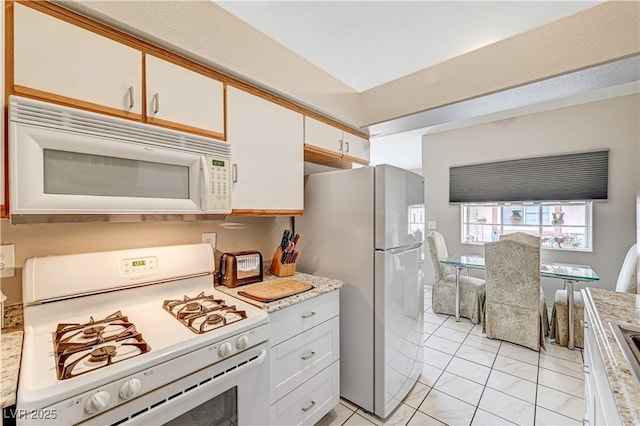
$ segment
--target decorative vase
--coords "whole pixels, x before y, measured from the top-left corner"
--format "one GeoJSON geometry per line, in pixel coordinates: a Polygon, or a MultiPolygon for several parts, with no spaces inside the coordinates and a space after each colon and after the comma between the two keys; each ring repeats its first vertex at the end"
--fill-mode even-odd
{"type": "Polygon", "coordinates": [[[511,224],[521,224],[523,219],[520,213],[522,212],[519,210],[513,210],[510,219],[511,224]]]}

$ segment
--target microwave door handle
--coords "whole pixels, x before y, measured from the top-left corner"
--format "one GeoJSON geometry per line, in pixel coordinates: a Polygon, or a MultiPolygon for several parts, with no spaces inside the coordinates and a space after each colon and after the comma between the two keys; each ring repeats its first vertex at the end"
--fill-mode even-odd
{"type": "Polygon", "coordinates": [[[210,191],[208,191],[207,185],[210,180],[209,177],[209,171],[207,157],[203,155],[200,159],[201,159],[201,165],[200,163],[201,171],[200,175],[201,181],[201,189],[200,208],[203,212],[207,210],[208,200],[208,196],[210,191]]]}

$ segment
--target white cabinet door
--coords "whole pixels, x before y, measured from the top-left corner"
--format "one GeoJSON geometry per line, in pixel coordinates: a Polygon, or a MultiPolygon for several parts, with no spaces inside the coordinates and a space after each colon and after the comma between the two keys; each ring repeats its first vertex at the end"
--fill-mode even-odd
{"type": "Polygon", "coordinates": [[[343,143],[342,140],[343,134],[342,130],[336,128],[320,121],[305,116],[304,143],[330,152],[341,156],[343,143]]]}
{"type": "Polygon", "coordinates": [[[347,132],[343,132],[343,158],[350,161],[360,163],[364,163],[368,164],[370,159],[370,142],[367,140],[351,134],[347,132]]]}
{"type": "Polygon", "coordinates": [[[165,125],[182,130],[198,132],[198,130],[205,130],[209,136],[224,138],[224,87],[222,82],[211,78],[204,75],[150,55],[146,55],[146,74],[147,116],[149,122],[165,125]]]}
{"type": "Polygon", "coordinates": [[[257,214],[299,214],[303,209],[303,146],[300,142],[303,137],[303,118],[301,114],[233,87],[227,87],[227,140],[231,145],[233,171],[232,208],[236,214],[246,213],[250,210],[257,214]]]}
{"type": "Polygon", "coordinates": [[[14,1],[14,91],[19,94],[34,94],[70,104],[123,116],[130,114],[141,115],[142,71],[142,52],[64,21],[55,18],[14,1]]]}

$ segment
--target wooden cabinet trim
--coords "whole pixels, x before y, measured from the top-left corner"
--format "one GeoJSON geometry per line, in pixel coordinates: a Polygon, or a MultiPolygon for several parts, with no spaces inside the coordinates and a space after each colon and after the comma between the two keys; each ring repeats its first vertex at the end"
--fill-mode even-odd
{"type": "Polygon", "coordinates": [[[304,144],[304,161],[323,165],[340,169],[351,169],[352,165],[350,162],[343,160],[341,156],[331,151],[311,145],[304,144]]]}
{"type": "Polygon", "coordinates": [[[303,214],[303,210],[295,210],[257,209],[233,209],[230,215],[243,216],[300,216],[303,214]]]}
{"type": "Polygon", "coordinates": [[[122,110],[71,98],[17,85],[13,87],[13,94],[35,99],[45,101],[52,101],[58,104],[70,107],[104,114],[121,118],[131,119],[132,120],[142,122],[143,118],[141,114],[132,113],[122,110]]]}
{"type": "Polygon", "coordinates": [[[9,197],[8,136],[9,131],[8,110],[8,98],[11,91],[14,79],[13,73],[14,69],[13,62],[14,52],[13,4],[7,1],[4,5],[5,19],[4,35],[5,45],[4,59],[5,75],[5,81],[0,83],[4,85],[4,99],[2,99],[4,124],[2,144],[4,152],[4,161],[2,174],[4,174],[4,199],[0,200],[0,218],[9,218],[9,197]]]}
{"type": "Polygon", "coordinates": [[[146,122],[152,124],[177,130],[182,131],[193,134],[196,134],[217,139],[225,142],[225,138],[224,134],[217,132],[205,130],[200,128],[186,125],[167,120],[165,120],[147,116],[146,118],[146,122]]]}
{"type": "Polygon", "coordinates": [[[343,155],[342,157],[343,159],[352,163],[355,163],[367,166],[369,165],[369,161],[356,157],[348,155],[343,155]]]}

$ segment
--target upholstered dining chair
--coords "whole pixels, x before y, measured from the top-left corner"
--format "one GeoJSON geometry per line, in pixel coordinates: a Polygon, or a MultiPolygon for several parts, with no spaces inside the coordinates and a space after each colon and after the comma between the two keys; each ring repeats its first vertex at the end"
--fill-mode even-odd
{"type": "MultiPolygon", "coordinates": [[[[554,300],[554,304],[551,317],[551,327],[550,338],[555,339],[556,343],[565,346],[568,344],[568,326],[569,321],[568,316],[567,293],[566,289],[561,289],[556,291],[554,300]]],[[[617,281],[615,291],[637,294],[637,245],[633,244],[629,249],[622,264],[617,281]]],[[[574,291],[574,345],[580,347],[584,347],[584,336],[581,321],[584,316],[584,302],[580,291],[574,291]]]]}
{"type": "Polygon", "coordinates": [[[540,285],[540,246],[539,237],[532,243],[514,238],[503,238],[496,242],[485,243],[486,287],[485,318],[484,329],[487,337],[498,339],[521,345],[537,351],[545,346],[544,336],[547,330],[547,311],[540,285]]]}
{"type": "MultiPolygon", "coordinates": [[[[448,257],[448,252],[444,236],[436,231],[432,231],[427,237],[428,244],[434,271],[435,279],[432,289],[432,309],[435,313],[455,315],[455,299],[456,295],[455,286],[456,281],[454,268],[440,263],[440,260],[448,257]]],[[[482,320],[485,295],[485,287],[484,280],[473,277],[460,275],[460,316],[470,319],[472,323],[477,324],[482,320]]]]}
{"type": "Polygon", "coordinates": [[[523,232],[513,232],[515,233],[504,234],[500,235],[499,240],[509,239],[518,241],[525,242],[532,244],[540,244],[540,238],[523,232]]]}

